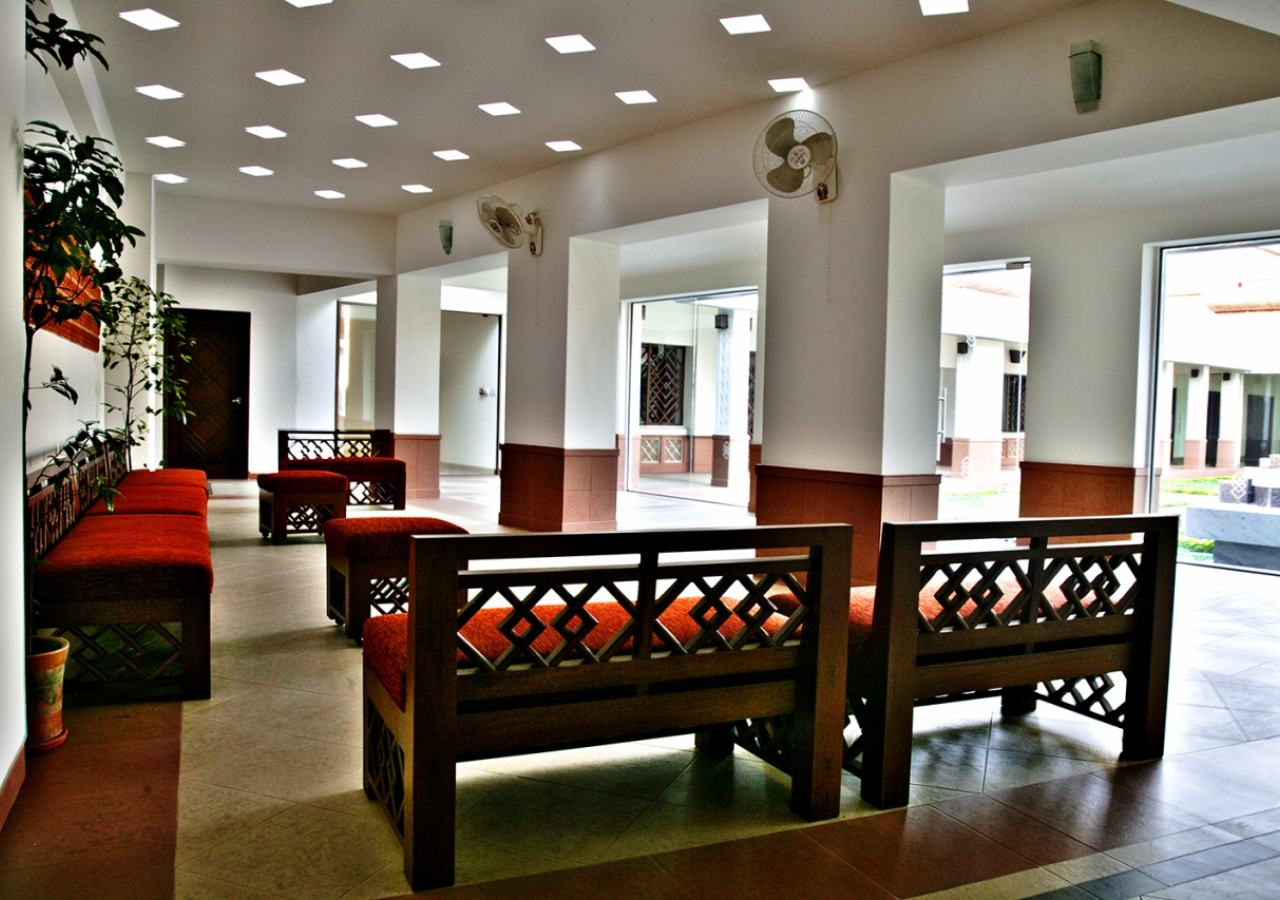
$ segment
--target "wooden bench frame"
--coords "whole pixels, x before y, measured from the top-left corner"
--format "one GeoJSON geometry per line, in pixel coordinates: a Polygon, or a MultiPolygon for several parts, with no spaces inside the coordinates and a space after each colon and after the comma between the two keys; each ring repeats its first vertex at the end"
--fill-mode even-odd
{"type": "MultiPolygon", "coordinates": [[[[880,808],[904,805],[908,799],[914,706],[937,698],[962,699],[999,691],[1005,714],[1025,714],[1041,700],[1123,728],[1123,757],[1146,760],[1163,755],[1172,626],[1178,516],[1156,515],[982,522],[887,523],[883,525],[871,639],[863,654],[849,665],[849,701],[863,723],[862,798],[880,808]],[[968,625],[952,619],[940,628],[919,609],[919,593],[937,573],[968,585],[967,593],[980,608],[968,625]],[[1054,604],[1041,591],[1061,581],[1064,570],[1080,605],[1065,616],[1047,612],[1054,604]],[[1016,538],[1023,546],[989,550],[925,549],[938,541],[967,541],[1016,538]],[[1001,593],[994,582],[1016,576],[1021,588],[1007,609],[992,617],[1001,593]],[[1115,686],[1109,675],[1125,674],[1125,700],[1114,706],[1105,694],[1115,686]]],[[[847,753],[847,761],[860,749],[855,745],[847,753]]]]}
{"type": "MultiPolygon", "coordinates": [[[[394,433],[387,429],[357,430],[301,430],[278,429],[278,472],[290,469],[289,461],[298,459],[395,458],[394,433]]],[[[348,505],[372,505],[391,504],[395,509],[404,510],[407,500],[407,488],[405,480],[386,481],[368,480],[355,477],[350,472],[340,471],[349,478],[348,505]]]]}
{"type": "Polygon", "coordinates": [[[345,518],[349,500],[348,495],[339,491],[307,491],[275,488],[271,490],[259,487],[259,533],[276,545],[283,544],[289,534],[322,534],[325,522],[335,518],[345,518]]]}
{"type": "MultiPolygon", "coordinates": [[[[80,598],[39,604],[35,619],[36,627],[53,629],[54,636],[73,636],[77,641],[69,661],[84,669],[92,670],[100,652],[97,643],[99,626],[113,631],[126,626],[147,626],[162,631],[176,648],[157,674],[148,675],[126,658],[116,657],[136,677],[125,679],[68,682],[67,689],[110,693],[178,687],[184,700],[208,699],[211,694],[210,654],[211,650],[210,594],[204,593],[198,595],[117,599],[80,598]],[[180,643],[163,625],[179,621],[182,633],[180,643]],[[180,677],[166,674],[180,656],[182,668],[180,677]]],[[[102,486],[117,484],[126,473],[123,459],[108,451],[77,467],[59,487],[45,486],[27,500],[28,525],[36,558],[41,558],[66,535],[102,495],[102,486]]]]}
{"type": "MultiPolygon", "coordinates": [[[[440,535],[415,537],[411,550],[405,709],[398,708],[365,659],[365,794],[380,803],[402,836],[406,877],[415,891],[454,883],[457,762],[560,746],[585,745],[701,729],[699,748],[724,754],[734,724],[785,719],[791,724],[792,809],[810,821],[839,815],[852,528],[846,525],[532,535],[440,535]],[[636,653],[592,663],[578,655],[565,664],[541,666],[459,669],[459,621],[496,594],[534,605],[531,595],[557,602],[617,599],[618,585],[634,585],[630,626],[636,653]],[[778,635],[780,646],[723,646],[716,652],[671,649],[654,654],[651,642],[660,608],[676,596],[719,597],[731,585],[754,585],[747,595],[759,605],[771,586],[794,591],[804,604],[778,635]],[[475,571],[473,561],[620,555],[639,556],[639,562],[475,571]],[[665,559],[671,554],[737,550],[743,557],[692,562],[665,559]],[[762,550],[791,555],[753,557],[762,550]]],[[[697,640],[720,638],[714,618],[697,640]]]]}

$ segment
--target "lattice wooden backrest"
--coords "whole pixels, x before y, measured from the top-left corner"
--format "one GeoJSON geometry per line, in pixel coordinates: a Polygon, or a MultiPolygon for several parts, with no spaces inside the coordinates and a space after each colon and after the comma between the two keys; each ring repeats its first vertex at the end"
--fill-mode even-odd
{"type": "Polygon", "coordinates": [[[353,457],[390,457],[394,455],[394,440],[391,431],[383,429],[364,431],[342,430],[282,430],[278,434],[278,468],[284,469],[288,460],[299,459],[353,457]]]}
{"type": "MultiPolygon", "coordinates": [[[[1155,597],[1157,564],[1162,558],[1170,562],[1176,552],[1177,516],[1123,516],[1102,518],[1023,519],[1000,522],[962,523],[955,522],[885,523],[883,532],[872,640],[888,640],[892,631],[911,628],[921,636],[1069,622],[1131,616],[1155,597]],[[923,550],[925,544],[942,541],[992,540],[1023,541],[1025,547],[996,546],[992,549],[923,550]],[[1077,539],[1096,535],[1096,543],[1052,543],[1055,538],[1077,539]]],[[[1025,638],[1010,631],[1009,643],[1021,643],[1025,638]]],[[[987,645],[998,639],[988,633],[987,645]]]]}
{"type": "Polygon", "coordinates": [[[123,458],[109,452],[90,459],[57,486],[48,485],[28,499],[27,516],[36,558],[42,558],[73,527],[80,518],[101,496],[103,487],[116,485],[125,473],[123,458]]]}
{"type": "Polygon", "coordinates": [[[411,571],[410,631],[418,648],[438,643],[430,635],[452,634],[467,662],[457,664],[462,672],[491,673],[520,670],[597,668],[599,664],[679,657],[695,660],[713,654],[757,649],[798,648],[819,640],[847,640],[848,566],[853,531],[845,525],[539,535],[424,536],[415,538],[411,571]],[[499,609],[497,631],[507,643],[501,653],[484,653],[461,633],[472,620],[499,609]],[[684,633],[678,634],[660,619],[681,597],[693,602],[681,619],[684,633]],[[614,619],[606,637],[591,635],[603,626],[588,604],[604,603],[614,619]],[[779,608],[769,597],[777,591],[793,594],[800,605],[779,608]],[[574,557],[558,568],[530,566],[529,560],[574,557]],[[805,549],[778,556],[753,556],[758,549],[784,550],[797,547],[805,549]],[[503,569],[473,568],[475,563],[490,564],[501,559],[503,569]],[[583,557],[608,557],[597,564],[582,564],[583,557]],[[671,556],[691,553],[708,555],[695,560],[671,556]],[[545,612],[547,605],[562,607],[553,615],[545,612]]]}

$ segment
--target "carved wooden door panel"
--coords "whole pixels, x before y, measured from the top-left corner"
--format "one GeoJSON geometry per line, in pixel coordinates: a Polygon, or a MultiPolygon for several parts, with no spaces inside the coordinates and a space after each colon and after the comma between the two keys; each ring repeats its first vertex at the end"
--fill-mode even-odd
{"type": "Polygon", "coordinates": [[[167,466],[201,468],[212,478],[248,478],[249,359],[250,313],[186,309],[181,311],[194,346],[189,351],[190,361],[176,364],[176,374],[187,382],[187,406],[192,411],[185,423],[174,418],[166,419],[165,457],[167,466]]]}

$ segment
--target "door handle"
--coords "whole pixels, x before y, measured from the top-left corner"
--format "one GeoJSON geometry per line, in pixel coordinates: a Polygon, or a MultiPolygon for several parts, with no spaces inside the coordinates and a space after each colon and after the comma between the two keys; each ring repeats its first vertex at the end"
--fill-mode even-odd
{"type": "Polygon", "coordinates": [[[242,403],[242,398],[236,397],[238,398],[231,398],[230,402],[237,405],[242,403]]]}

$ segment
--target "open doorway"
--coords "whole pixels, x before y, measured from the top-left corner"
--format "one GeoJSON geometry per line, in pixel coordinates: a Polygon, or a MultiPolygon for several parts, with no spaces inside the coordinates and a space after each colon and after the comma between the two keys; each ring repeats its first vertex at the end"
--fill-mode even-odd
{"type": "Polygon", "coordinates": [[[1024,454],[1031,266],[1026,259],[954,266],[944,268],[938,402],[937,463],[941,479],[938,518],[960,520],[1017,518],[1019,514],[1020,467],[1024,454]]]}
{"type": "Polygon", "coordinates": [[[1280,571],[1280,410],[1275,398],[1280,391],[1280,237],[1267,239],[1167,248],[1162,253],[1161,303],[1162,329],[1156,389],[1155,460],[1161,471],[1154,500],[1159,509],[1181,513],[1180,557],[1191,560],[1280,571]]]}
{"type": "Polygon", "coordinates": [[[353,302],[349,299],[342,299],[337,303],[338,324],[335,413],[338,430],[370,430],[374,425],[377,311],[376,302],[353,302]]]}
{"type": "Polygon", "coordinates": [[[627,442],[628,487],[633,491],[747,507],[750,497],[748,458],[754,423],[754,364],[758,335],[758,293],[752,290],[647,300],[630,304],[630,395],[627,442]]]}
{"type": "Polygon", "coordinates": [[[499,449],[503,431],[505,324],[507,289],[507,269],[503,267],[443,279],[441,284],[440,359],[440,454],[442,475],[495,475],[500,469],[499,449]]]}

